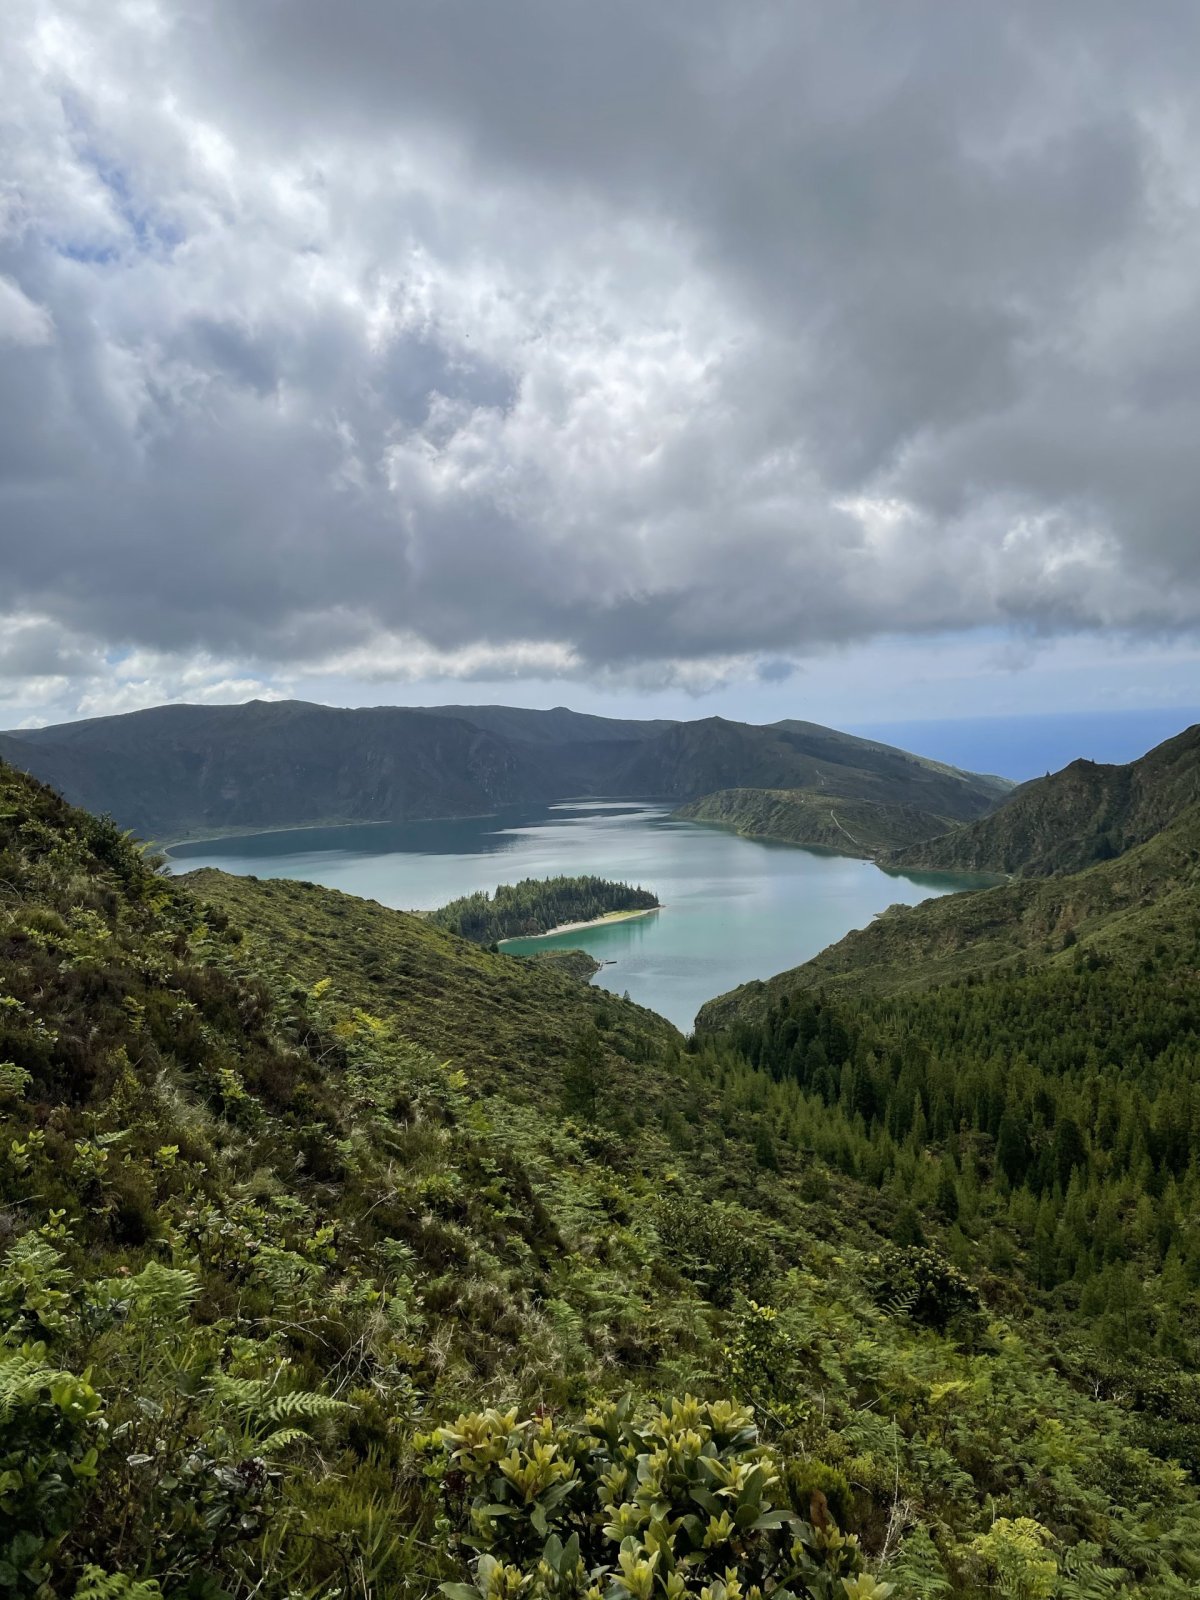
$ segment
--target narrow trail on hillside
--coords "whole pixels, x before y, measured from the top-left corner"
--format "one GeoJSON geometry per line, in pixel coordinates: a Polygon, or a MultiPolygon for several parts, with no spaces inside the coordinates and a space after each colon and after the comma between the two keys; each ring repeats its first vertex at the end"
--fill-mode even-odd
{"type": "Polygon", "coordinates": [[[837,828],[860,849],[866,848],[861,842],[856,839],[844,826],[836,816],[835,812],[830,808],[829,815],[837,828]]]}

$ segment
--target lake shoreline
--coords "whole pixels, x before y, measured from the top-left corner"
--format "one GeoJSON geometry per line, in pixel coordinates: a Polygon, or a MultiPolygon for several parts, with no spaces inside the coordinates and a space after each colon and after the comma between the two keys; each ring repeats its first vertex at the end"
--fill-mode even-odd
{"type": "MultiPolygon", "coordinates": [[[[308,832],[418,827],[429,824],[495,821],[503,822],[511,817],[528,815],[529,807],[515,802],[481,812],[402,818],[366,818],[332,819],[268,825],[236,825],[180,835],[167,841],[146,838],[141,841],[146,848],[170,860],[182,859],[171,854],[177,849],[308,832]]],[[[670,806],[671,802],[667,797],[641,796],[620,797],[586,795],[531,803],[548,812],[575,805],[609,808],[670,806]]]]}
{"type": "Polygon", "coordinates": [[[505,940],[501,946],[510,957],[583,949],[606,965],[593,977],[597,987],[630,996],[688,1033],[698,1010],[714,996],[804,963],[894,901],[912,904],[960,886],[950,879],[929,887],[901,874],[884,874],[872,863],[781,842],[750,840],[723,826],[667,820],[664,805],[648,802],[599,815],[587,805],[531,809],[496,820],[426,824],[376,832],[373,824],[312,835],[290,829],[247,846],[190,850],[170,864],[176,873],[209,865],[261,877],[308,880],[403,911],[429,910],[504,882],[581,874],[646,885],[671,916],[628,918],[587,922],[578,906],[573,927],[568,903],[546,907],[547,916],[561,911],[565,920],[547,934],[505,940]]]}
{"type": "Polygon", "coordinates": [[[498,941],[500,947],[515,940],[536,939],[545,939],[601,926],[605,926],[655,915],[664,908],[661,904],[658,906],[611,912],[589,920],[558,925],[542,933],[529,935],[515,935],[508,939],[498,941]]]}

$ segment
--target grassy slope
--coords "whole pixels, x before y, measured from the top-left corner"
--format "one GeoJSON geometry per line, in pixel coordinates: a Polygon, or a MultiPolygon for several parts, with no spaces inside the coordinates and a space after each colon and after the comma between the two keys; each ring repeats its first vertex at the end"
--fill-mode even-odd
{"type": "Polygon", "coordinates": [[[677,818],[733,827],[741,835],[829,849],[844,855],[855,855],[869,859],[880,853],[941,834],[953,824],[950,818],[910,806],[851,799],[806,790],[740,788],[718,791],[680,807],[674,814],[677,818]]]}
{"type": "Polygon", "coordinates": [[[405,1035],[467,1071],[480,1092],[524,1090],[544,1095],[559,1073],[579,1029],[595,1021],[618,1062],[640,1062],[682,1043],[675,1028],[655,1013],[589,986],[551,962],[533,962],[493,952],[436,926],[430,920],[315,885],[284,880],[258,880],[202,869],[181,879],[198,898],[217,907],[237,924],[264,962],[308,985],[331,977],[338,993],[388,1018],[405,1035]]]}
{"type": "MultiPolygon", "coordinates": [[[[873,1303],[871,1253],[895,1218],[886,1195],[814,1169],[795,1095],[731,1061],[682,1055],[667,1024],[553,972],[491,955],[401,915],[324,890],[199,874],[187,883],[155,877],[115,833],[0,765],[0,1060],[14,1067],[0,1109],[0,1148],[10,1152],[0,1176],[9,1244],[0,1268],[5,1363],[15,1338],[39,1337],[59,1368],[91,1371],[109,1430],[77,1418],[65,1446],[98,1445],[97,1475],[69,1481],[48,1555],[53,1592],[71,1593],[82,1561],[163,1579],[176,1590],[208,1573],[235,1595],[318,1595],[348,1581],[384,1594],[425,1595],[461,1569],[438,1527],[439,1493],[419,1477],[411,1428],[487,1400],[575,1409],[591,1394],[623,1386],[732,1391],[755,1401],[785,1456],[799,1507],[816,1485],[876,1555],[904,1538],[918,1567],[949,1570],[959,1594],[980,1593],[988,1572],[976,1545],[999,1517],[1033,1516],[1127,1569],[1088,1593],[1182,1593],[1199,1570],[1196,1492],[1179,1474],[1128,1446],[1124,1413],[1055,1377],[1039,1324],[1016,1286],[986,1286],[1023,1324],[1004,1323],[971,1349],[873,1303]],[[585,1019],[600,1023],[602,1078],[598,1117],[586,1127],[560,1113],[564,1039],[585,1019]],[[317,1396],[291,1406],[302,1436],[270,1446],[276,1423],[254,1411],[253,1389],[317,1396]],[[733,1296],[740,1285],[779,1309],[770,1323],[733,1296]],[[921,1527],[936,1529],[943,1557],[915,1537],[921,1527]]],[[[44,1421],[21,1447],[29,1470],[43,1472],[44,1421]]]]}

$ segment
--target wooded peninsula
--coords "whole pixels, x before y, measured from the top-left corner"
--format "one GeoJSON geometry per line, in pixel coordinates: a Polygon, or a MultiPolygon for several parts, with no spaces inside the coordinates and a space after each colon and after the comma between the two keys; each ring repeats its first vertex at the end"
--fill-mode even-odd
{"type": "Polygon", "coordinates": [[[614,914],[644,912],[659,908],[657,896],[642,888],[587,875],[555,877],[541,880],[526,879],[512,885],[499,885],[492,895],[483,890],[457,899],[429,915],[435,924],[479,944],[490,944],[504,939],[537,936],[562,927],[597,921],[614,914]]]}

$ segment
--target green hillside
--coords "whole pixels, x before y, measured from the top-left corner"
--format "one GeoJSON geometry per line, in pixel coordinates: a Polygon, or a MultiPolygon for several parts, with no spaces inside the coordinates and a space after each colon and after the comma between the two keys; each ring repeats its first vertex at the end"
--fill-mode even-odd
{"type": "Polygon", "coordinates": [[[827,849],[870,859],[885,851],[945,833],[952,819],[911,806],[886,804],[868,800],[842,799],[830,794],[794,789],[757,789],[737,788],[713,793],[679,807],[673,814],[676,818],[729,826],[741,835],[827,849]]]}
{"type": "MultiPolygon", "coordinates": [[[[549,967],[489,953],[412,917],[313,887],[200,874],[164,878],[114,829],[0,765],[0,1590],[17,1595],[235,1597],[430,1596],[447,1583],[449,1600],[726,1600],[798,1597],[1188,1595],[1200,1579],[1192,1142],[1177,1095],[1194,1032],[1189,985],[1170,1016],[1112,990],[1119,1060],[1100,1060],[1098,1113],[1087,1120],[1091,1079],[1047,1100],[1050,1070],[1006,1069],[1023,1031],[1040,1052],[1052,1018],[1047,1005],[1007,1004],[995,1073],[1012,1095],[1007,1125],[989,1098],[975,1131],[941,1105],[955,1058],[940,1013],[890,1028],[804,1010],[784,1054],[762,1030],[686,1047],[666,1022],[549,967]],[[832,1087],[848,1060],[877,1098],[832,1087]],[[915,1073],[929,1091],[928,1110],[899,1112],[915,1073]],[[1040,1148],[1053,1111],[1080,1134],[1040,1148]],[[1026,1172],[1010,1125],[1025,1110],[1026,1172]]],[[[1106,996],[1089,1005],[1085,958],[1054,1014],[1085,1017],[1099,1042],[1106,996]]],[[[1193,966],[1194,921],[1177,927],[1163,978],[1193,966]]],[[[973,1080],[961,1089],[965,1107],[999,1090],[973,1080]]]]}
{"type": "Polygon", "coordinates": [[[1151,838],[1200,799],[1200,726],[1194,726],[1126,766],[1105,765],[1079,760],[1057,773],[1019,786],[992,814],[930,841],[899,848],[887,860],[894,868],[1000,872],[1030,877],[1077,872],[1099,861],[1111,859],[1151,838]]]}
{"type": "Polygon", "coordinates": [[[373,1011],[382,1009],[406,1037],[470,1071],[477,1090],[546,1094],[546,1078],[561,1072],[578,1032],[594,1026],[602,1032],[615,1071],[622,1062],[638,1063],[678,1048],[682,1041],[673,1026],[655,1013],[570,977],[557,962],[523,960],[495,953],[439,927],[433,918],[397,911],[335,890],[283,880],[258,880],[201,868],[179,880],[197,896],[227,917],[285,982],[290,975],[306,986],[331,978],[339,992],[373,1011]]]}
{"type": "Polygon", "coordinates": [[[732,785],[814,788],[844,796],[926,808],[959,822],[979,817],[1009,791],[1007,785],[814,725],[787,722],[761,728],[714,718],[688,723],[613,720],[569,712],[480,707],[339,709],[300,702],[254,702],[238,706],[176,705],[0,735],[0,757],[53,785],[71,800],[161,842],[219,833],[324,824],[474,816],[583,796],[689,798],[732,785]]]}
{"type": "Polygon", "coordinates": [[[1120,857],[1077,873],[1045,880],[1027,879],[908,906],[894,905],[863,929],[854,931],[803,966],[745,986],[708,1003],[697,1020],[701,1028],[717,1028],[734,1015],[757,1015],[781,996],[799,989],[843,989],[855,992],[887,994],[1012,967],[1014,963],[1070,965],[1080,948],[1134,966],[1162,941],[1173,941],[1200,888],[1200,808],[1197,804],[1157,836],[1120,857]]]}

